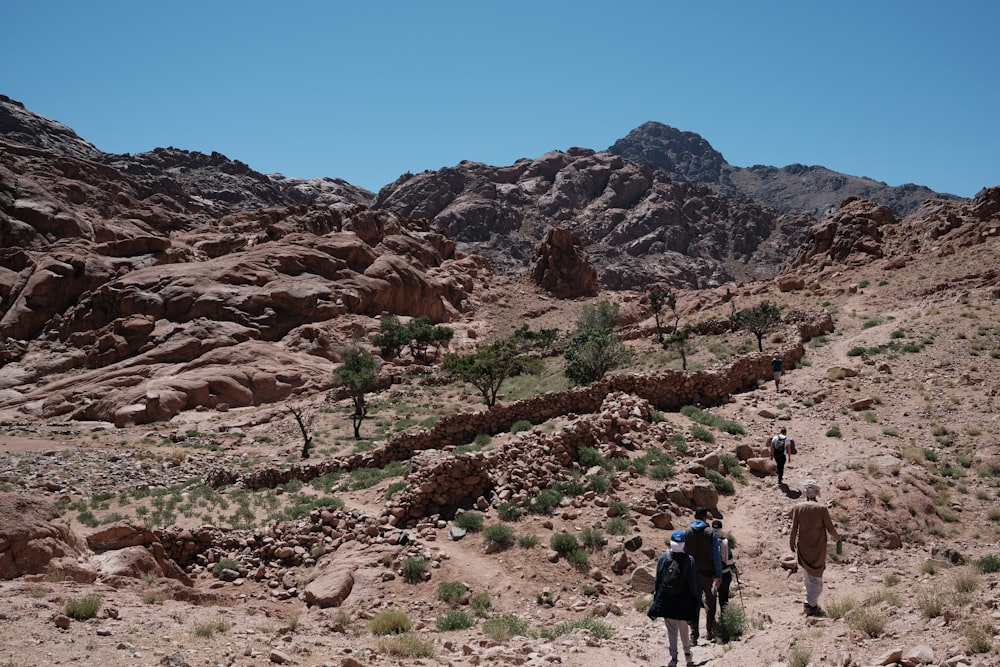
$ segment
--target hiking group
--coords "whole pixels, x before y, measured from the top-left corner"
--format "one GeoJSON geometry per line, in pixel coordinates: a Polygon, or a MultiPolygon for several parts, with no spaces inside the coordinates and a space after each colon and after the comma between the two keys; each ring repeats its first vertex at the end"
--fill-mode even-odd
{"type": "MultiPolygon", "coordinates": [[[[675,530],[671,533],[668,551],[661,554],[657,562],[652,603],[647,613],[650,618],[663,618],[667,629],[670,660],[669,667],[677,667],[680,648],[688,666],[695,665],[691,648],[699,643],[701,611],[705,612],[705,639],[711,640],[716,623],[720,621],[729,602],[730,583],[735,575],[739,586],[739,574],[728,538],[722,535],[722,521],[717,519],[708,524],[710,513],[706,508],[700,507],[695,510],[693,521],[686,530],[675,530]]],[[[804,612],[809,616],[823,616],[824,612],[819,605],[827,554],[827,533],[835,539],[840,554],[841,537],[834,527],[827,506],[818,502],[820,491],[819,484],[811,479],[803,483],[803,499],[790,509],[791,528],[789,535],[789,546],[795,554],[797,566],[802,569],[805,591],[804,612]]]]}

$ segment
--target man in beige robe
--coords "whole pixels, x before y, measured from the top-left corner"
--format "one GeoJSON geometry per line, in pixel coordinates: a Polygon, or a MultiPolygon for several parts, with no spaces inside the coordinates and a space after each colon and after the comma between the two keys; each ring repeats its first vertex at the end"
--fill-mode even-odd
{"type": "Polygon", "coordinates": [[[806,500],[795,504],[790,511],[792,523],[789,540],[791,549],[796,553],[798,566],[802,568],[806,595],[804,610],[807,615],[821,617],[824,613],[817,603],[823,588],[823,573],[825,569],[827,553],[827,533],[839,543],[842,539],[834,526],[827,507],[817,501],[820,489],[816,480],[807,480],[802,487],[806,500]]]}

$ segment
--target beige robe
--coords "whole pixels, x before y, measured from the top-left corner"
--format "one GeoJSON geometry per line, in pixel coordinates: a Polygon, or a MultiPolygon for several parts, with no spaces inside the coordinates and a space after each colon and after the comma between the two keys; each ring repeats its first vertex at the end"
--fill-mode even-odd
{"type": "Polygon", "coordinates": [[[826,562],[827,552],[827,532],[839,542],[841,538],[834,527],[827,507],[815,501],[807,500],[794,505],[790,511],[792,522],[790,537],[790,548],[797,553],[797,563],[813,576],[822,577],[826,562]]]}

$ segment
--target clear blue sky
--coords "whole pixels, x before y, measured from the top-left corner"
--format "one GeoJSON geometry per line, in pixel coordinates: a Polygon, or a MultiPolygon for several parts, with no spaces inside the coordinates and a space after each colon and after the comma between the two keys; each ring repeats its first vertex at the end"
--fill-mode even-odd
{"type": "Polygon", "coordinates": [[[334,176],[375,191],[404,173],[451,166],[465,159],[499,165],[574,146],[603,150],[645,121],[653,120],[702,135],[735,166],[813,164],[895,185],[915,183],[966,197],[1000,182],[1000,2],[981,0],[700,1],[478,0],[337,1],[175,0],[168,2],[37,0],[3,3],[0,91],[40,114],[63,123],[105,152],[136,153],[162,146],[225,154],[263,172],[303,178],[334,176]]]}

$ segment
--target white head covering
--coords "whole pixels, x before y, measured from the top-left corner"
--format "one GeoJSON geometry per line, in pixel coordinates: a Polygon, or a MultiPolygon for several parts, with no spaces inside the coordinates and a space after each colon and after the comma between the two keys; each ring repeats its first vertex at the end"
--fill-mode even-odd
{"type": "Polygon", "coordinates": [[[684,553],[685,545],[682,541],[681,543],[670,541],[670,551],[677,553],[684,553]]]}
{"type": "Polygon", "coordinates": [[[820,488],[818,482],[813,479],[808,479],[803,484],[803,491],[807,499],[816,499],[820,494],[820,488]]]}

